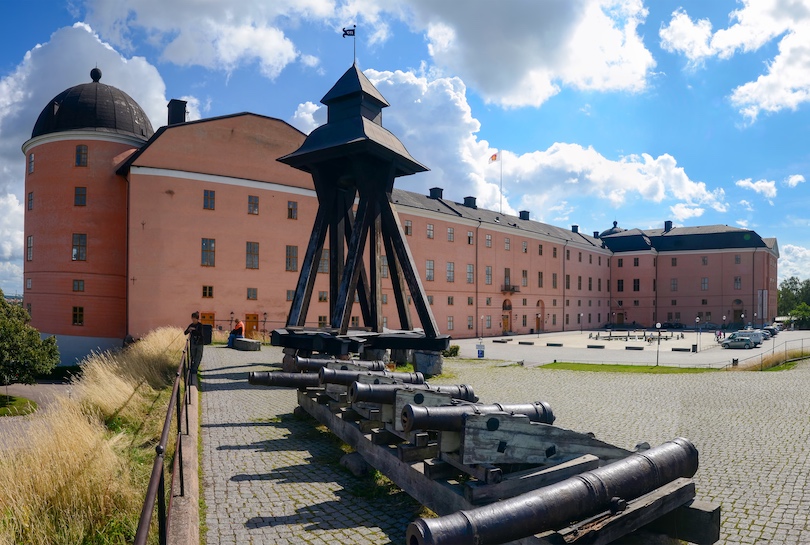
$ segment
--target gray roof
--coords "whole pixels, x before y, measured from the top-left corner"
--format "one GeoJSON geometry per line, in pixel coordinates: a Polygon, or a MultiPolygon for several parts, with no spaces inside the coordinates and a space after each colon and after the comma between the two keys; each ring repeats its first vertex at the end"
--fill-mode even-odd
{"type": "Polygon", "coordinates": [[[100,83],[101,70],[94,68],[91,72],[92,82],[74,86],[57,95],[47,104],[38,117],[32,132],[32,138],[51,133],[81,129],[129,135],[145,140],[149,139],[154,133],[151,123],[142,108],[126,93],[114,87],[100,83]]]}
{"type": "Polygon", "coordinates": [[[631,229],[603,237],[604,244],[614,252],[621,252],[654,249],[659,252],[674,251],[704,250],[726,248],[772,248],[755,231],[722,225],[674,227],[668,230],[662,229],[631,229]]]}

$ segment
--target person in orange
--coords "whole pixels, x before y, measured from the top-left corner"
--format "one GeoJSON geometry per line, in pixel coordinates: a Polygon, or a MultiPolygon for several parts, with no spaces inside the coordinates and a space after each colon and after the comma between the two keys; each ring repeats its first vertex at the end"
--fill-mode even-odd
{"type": "Polygon", "coordinates": [[[243,338],[245,326],[241,319],[236,318],[236,326],[231,332],[228,339],[227,347],[232,348],[234,347],[234,340],[237,338],[243,338]]]}

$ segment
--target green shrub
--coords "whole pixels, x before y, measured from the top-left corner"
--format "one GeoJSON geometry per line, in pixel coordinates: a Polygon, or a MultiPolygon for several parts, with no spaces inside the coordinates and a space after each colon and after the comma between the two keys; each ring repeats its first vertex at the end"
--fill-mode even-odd
{"type": "Polygon", "coordinates": [[[460,349],[460,345],[450,345],[447,350],[442,351],[442,355],[445,357],[458,357],[460,349]]]}

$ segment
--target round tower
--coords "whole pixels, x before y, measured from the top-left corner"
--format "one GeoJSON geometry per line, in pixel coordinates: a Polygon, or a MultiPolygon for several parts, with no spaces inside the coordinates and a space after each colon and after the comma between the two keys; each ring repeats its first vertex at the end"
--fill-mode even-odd
{"type": "Polygon", "coordinates": [[[128,95],[117,88],[101,83],[101,70],[94,68],[90,73],[92,81],[69,88],[50,100],[37,119],[30,139],[21,146],[25,155],[24,302],[32,317],[32,325],[46,335],[56,335],[63,363],[71,363],[91,350],[119,346],[126,335],[127,249],[127,184],[124,178],[116,174],[117,166],[152,136],[153,128],[143,109],[128,95]]]}

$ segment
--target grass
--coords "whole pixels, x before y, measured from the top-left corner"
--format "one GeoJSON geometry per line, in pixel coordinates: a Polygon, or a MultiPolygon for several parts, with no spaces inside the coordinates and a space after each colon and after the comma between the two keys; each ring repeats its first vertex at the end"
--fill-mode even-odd
{"type": "Polygon", "coordinates": [[[36,402],[23,397],[0,394],[0,417],[5,416],[21,416],[35,412],[38,406],[36,402]]]}
{"type": "MultiPolygon", "coordinates": [[[[61,397],[30,418],[29,425],[8,443],[13,445],[0,459],[0,545],[24,543],[31,545],[123,545],[133,540],[167,406],[170,389],[183,341],[180,329],[156,330],[123,352],[90,355],[83,363],[81,377],[73,379],[71,398],[61,397]]],[[[170,467],[170,452],[165,463],[170,467]]]]}
{"type": "Polygon", "coordinates": [[[706,368],[655,366],[626,365],[614,364],[587,364],[577,363],[558,362],[536,367],[542,370],[555,369],[596,372],[628,373],[669,374],[683,374],[713,372],[718,369],[706,368]]]}

